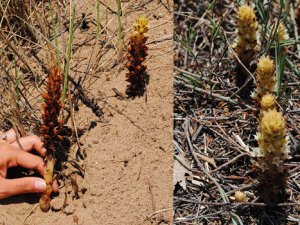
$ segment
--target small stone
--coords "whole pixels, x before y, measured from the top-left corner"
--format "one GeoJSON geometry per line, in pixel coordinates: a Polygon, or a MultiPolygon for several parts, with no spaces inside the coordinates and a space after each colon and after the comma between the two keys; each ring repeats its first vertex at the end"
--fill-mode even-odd
{"type": "Polygon", "coordinates": [[[82,187],[80,191],[81,191],[82,194],[85,194],[86,193],[88,189],[86,187],[82,187]]]}
{"type": "Polygon", "coordinates": [[[58,211],[62,209],[64,205],[64,196],[62,195],[60,196],[58,196],[51,201],[51,207],[53,211],[58,211]]]}
{"type": "Polygon", "coordinates": [[[76,210],[75,206],[72,204],[68,205],[64,210],[64,212],[66,215],[70,215],[73,214],[76,210]]]}

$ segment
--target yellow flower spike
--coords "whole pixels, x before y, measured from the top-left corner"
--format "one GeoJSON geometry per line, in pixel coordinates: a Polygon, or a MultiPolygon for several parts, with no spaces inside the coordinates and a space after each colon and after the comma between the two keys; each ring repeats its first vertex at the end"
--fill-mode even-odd
{"type": "Polygon", "coordinates": [[[286,30],[285,26],[281,21],[278,27],[278,35],[277,33],[278,37],[278,41],[281,42],[286,40],[290,38],[289,37],[286,30]]]}
{"type": "Polygon", "coordinates": [[[144,16],[140,16],[136,21],[137,22],[133,24],[134,30],[134,31],[133,35],[137,37],[142,36],[147,32],[149,28],[148,27],[149,20],[145,17],[144,16]]]}
{"type": "Polygon", "coordinates": [[[285,120],[282,114],[275,109],[270,110],[262,112],[262,118],[260,122],[260,130],[256,138],[259,144],[258,165],[263,171],[268,171],[272,172],[276,171],[281,172],[283,171],[283,164],[284,160],[288,158],[289,151],[288,144],[287,131],[285,127],[285,120]]]}
{"type": "Polygon", "coordinates": [[[260,105],[262,111],[267,111],[269,109],[274,109],[276,105],[275,98],[276,97],[272,94],[268,93],[269,94],[264,95],[261,100],[260,105]]]}
{"type": "Polygon", "coordinates": [[[258,43],[257,38],[257,34],[258,24],[256,21],[256,17],[253,8],[247,5],[244,5],[239,8],[237,15],[237,33],[238,33],[234,48],[238,56],[245,65],[247,68],[250,64],[250,63],[254,58],[257,51],[257,45],[258,43]]]}
{"type": "Polygon", "coordinates": [[[257,65],[257,77],[258,81],[263,83],[263,85],[265,81],[268,81],[274,77],[274,72],[275,68],[273,60],[272,60],[268,57],[262,57],[259,61],[257,65]]]}
{"type": "Polygon", "coordinates": [[[238,27],[243,29],[246,31],[250,31],[252,28],[252,31],[255,31],[257,27],[256,18],[253,8],[247,5],[242,5],[244,6],[239,7],[238,16],[238,27]],[[251,26],[248,26],[249,25],[251,26]]]}
{"type": "Polygon", "coordinates": [[[234,196],[235,202],[239,202],[244,203],[248,201],[248,199],[245,193],[240,191],[236,191],[234,196]]]}
{"type": "Polygon", "coordinates": [[[268,93],[272,93],[274,90],[276,81],[275,78],[274,71],[275,73],[275,68],[274,61],[272,60],[268,57],[262,57],[259,61],[257,65],[256,74],[257,81],[256,84],[257,87],[255,92],[256,92],[253,98],[258,100],[259,103],[261,99],[261,98],[268,93]]]}

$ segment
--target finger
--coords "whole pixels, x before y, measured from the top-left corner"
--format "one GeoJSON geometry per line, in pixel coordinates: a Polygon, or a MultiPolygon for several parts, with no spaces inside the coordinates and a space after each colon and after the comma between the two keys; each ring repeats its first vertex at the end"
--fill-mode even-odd
{"type": "Polygon", "coordinates": [[[52,183],[52,186],[53,192],[59,192],[57,179],[54,179],[52,183]]]}
{"type": "Polygon", "coordinates": [[[47,149],[43,148],[43,143],[39,137],[35,135],[30,135],[32,136],[23,137],[18,140],[18,142],[16,141],[12,143],[13,146],[19,148],[20,148],[19,144],[21,145],[22,149],[23,150],[28,152],[32,150],[33,149],[35,149],[41,156],[45,156],[46,152],[46,150],[47,149]]]}
{"type": "Polygon", "coordinates": [[[11,129],[6,132],[1,132],[1,136],[2,135],[4,134],[6,137],[4,140],[9,143],[11,143],[15,141],[16,139],[16,134],[14,130],[15,129],[11,129]]]}
{"type": "Polygon", "coordinates": [[[14,167],[19,166],[30,169],[36,169],[43,177],[44,173],[44,169],[45,167],[43,159],[40,157],[29,153],[24,151],[21,151],[16,148],[12,146],[11,145],[11,149],[9,153],[8,160],[8,167],[14,167]]]}
{"type": "Polygon", "coordinates": [[[0,199],[2,199],[15,195],[26,193],[37,193],[44,192],[46,188],[46,184],[44,180],[40,178],[32,177],[25,177],[27,178],[9,179],[0,179],[0,199]]]}

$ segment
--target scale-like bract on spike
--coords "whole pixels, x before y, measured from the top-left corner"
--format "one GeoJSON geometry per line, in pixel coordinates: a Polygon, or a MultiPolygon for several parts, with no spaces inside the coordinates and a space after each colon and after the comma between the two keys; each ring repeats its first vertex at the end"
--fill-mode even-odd
{"type": "Polygon", "coordinates": [[[142,16],[137,19],[133,26],[134,30],[130,38],[128,50],[127,60],[126,66],[129,72],[126,75],[126,79],[129,83],[126,90],[126,93],[128,96],[133,98],[142,96],[144,94],[148,80],[148,75],[146,72],[147,67],[143,64],[146,58],[148,49],[146,45],[147,38],[149,37],[145,34],[148,30],[148,19],[142,16]]]}
{"type": "Polygon", "coordinates": [[[61,134],[63,129],[62,124],[58,119],[62,107],[61,100],[61,96],[62,76],[60,71],[56,65],[51,69],[46,85],[46,92],[42,94],[44,100],[43,109],[44,111],[42,116],[43,122],[40,131],[43,137],[44,141],[44,146],[47,150],[46,163],[46,168],[44,176],[45,181],[47,185],[46,190],[43,194],[40,199],[40,206],[43,211],[47,212],[50,208],[50,199],[52,191],[52,181],[54,173],[54,166],[56,162],[55,152],[58,148],[57,144],[61,139],[61,134]]]}
{"type": "Polygon", "coordinates": [[[259,61],[257,65],[256,74],[256,80],[257,78],[256,87],[257,87],[252,97],[258,101],[260,103],[262,97],[268,93],[273,93],[274,91],[276,81],[275,78],[274,71],[275,73],[275,68],[274,61],[272,60],[268,57],[262,57],[259,61]]]}
{"type": "Polygon", "coordinates": [[[269,93],[265,95],[261,98],[260,107],[261,113],[263,112],[261,111],[266,111],[270,109],[274,109],[276,105],[275,98],[274,94],[271,94],[269,93]]]}

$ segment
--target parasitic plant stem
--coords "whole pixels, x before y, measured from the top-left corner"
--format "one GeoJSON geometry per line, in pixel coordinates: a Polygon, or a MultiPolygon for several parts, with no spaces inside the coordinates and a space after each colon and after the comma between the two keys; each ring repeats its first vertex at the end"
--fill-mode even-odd
{"type": "Polygon", "coordinates": [[[59,121],[58,119],[62,106],[61,99],[61,95],[62,91],[61,89],[63,80],[61,73],[56,64],[51,70],[46,85],[46,92],[42,95],[44,100],[43,109],[44,111],[42,116],[43,124],[40,129],[44,141],[44,145],[47,150],[47,155],[45,159],[46,163],[46,168],[44,176],[47,186],[46,190],[43,194],[40,199],[40,207],[42,211],[47,212],[50,208],[50,199],[52,191],[52,184],[54,172],[54,167],[56,163],[56,152],[59,147],[58,143],[64,138],[61,136],[63,127],[62,126],[62,121],[59,121]]]}
{"type": "Polygon", "coordinates": [[[285,120],[282,114],[275,109],[270,109],[267,111],[261,111],[262,115],[261,115],[259,131],[256,138],[258,142],[259,146],[256,153],[257,161],[257,166],[260,170],[260,174],[259,179],[262,192],[262,198],[267,202],[277,202],[284,197],[284,182],[285,174],[283,165],[285,160],[289,158],[289,152],[287,131],[285,126],[285,120]]]}
{"type": "Polygon", "coordinates": [[[146,65],[143,64],[146,58],[148,49],[145,43],[149,37],[145,34],[148,30],[148,20],[146,17],[140,16],[134,25],[133,24],[134,30],[133,34],[130,37],[130,41],[129,45],[127,58],[128,60],[125,66],[126,66],[129,71],[126,75],[127,80],[130,84],[127,86],[126,93],[128,97],[133,98],[143,96],[148,82],[148,76],[146,72],[146,65]]]}

